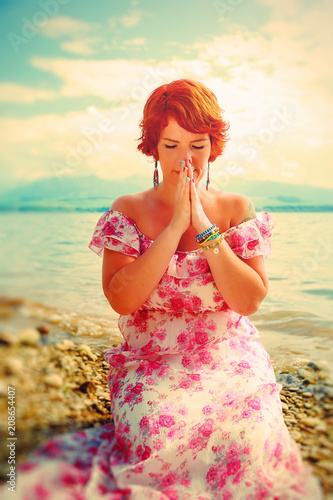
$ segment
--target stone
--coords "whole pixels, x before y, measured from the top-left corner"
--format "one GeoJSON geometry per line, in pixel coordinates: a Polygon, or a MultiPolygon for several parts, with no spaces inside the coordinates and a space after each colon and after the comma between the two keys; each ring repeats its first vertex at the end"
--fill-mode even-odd
{"type": "Polygon", "coordinates": [[[7,346],[14,345],[18,342],[18,337],[14,333],[5,331],[1,331],[3,332],[0,332],[0,344],[7,345],[7,346]]]}
{"type": "Polygon", "coordinates": [[[322,468],[324,469],[331,474],[333,473],[333,461],[323,460],[322,460],[317,463],[317,466],[322,468]]]}
{"type": "Polygon", "coordinates": [[[59,375],[55,374],[50,374],[46,376],[45,376],[44,380],[45,384],[51,387],[58,388],[59,388],[63,385],[63,381],[61,377],[59,375]]]}
{"type": "Polygon", "coordinates": [[[36,330],[40,332],[43,335],[49,334],[50,330],[50,328],[48,326],[44,325],[38,325],[36,328],[36,330]]]}
{"type": "Polygon", "coordinates": [[[91,349],[88,345],[82,344],[81,345],[77,347],[77,351],[79,352],[81,356],[84,355],[85,355],[90,359],[96,362],[97,356],[92,353],[91,349]]]}
{"type": "Polygon", "coordinates": [[[35,346],[39,343],[41,335],[36,329],[32,328],[27,328],[25,329],[20,331],[18,335],[18,339],[21,343],[22,344],[28,345],[35,346]]]}
{"type": "Polygon", "coordinates": [[[282,409],[287,411],[289,408],[289,406],[285,403],[283,402],[281,403],[282,409]]]}
{"type": "Polygon", "coordinates": [[[65,339],[59,342],[55,345],[56,348],[62,351],[65,351],[70,350],[74,348],[74,342],[69,339],[65,339]]]}
{"type": "Polygon", "coordinates": [[[315,374],[311,371],[304,368],[300,368],[298,371],[298,375],[303,378],[307,380],[309,380],[309,382],[314,383],[316,382],[316,378],[315,374]]]}
{"type": "Polygon", "coordinates": [[[5,372],[9,375],[19,375],[22,373],[23,367],[23,363],[21,359],[16,357],[10,357],[6,358],[3,364],[4,364],[5,372]]]}

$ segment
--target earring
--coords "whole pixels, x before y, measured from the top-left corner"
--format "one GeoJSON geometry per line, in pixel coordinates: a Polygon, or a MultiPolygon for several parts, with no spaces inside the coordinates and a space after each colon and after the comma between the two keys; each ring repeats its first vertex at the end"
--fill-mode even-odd
{"type": "Polygon", "coordinates": [[[210,168],[210,163],[208,162],[207,174],[206,187],[206,191],[208,191],[210,180],[209,174],[210,168]]]}
{"type": "Polygon", "coordinates": [[[154,171],[153,180],[154,190],[158,188],[159,184],[159,180],[158,167],[158,163],[159,162],[155,161],[155,167],[154,171]]]}

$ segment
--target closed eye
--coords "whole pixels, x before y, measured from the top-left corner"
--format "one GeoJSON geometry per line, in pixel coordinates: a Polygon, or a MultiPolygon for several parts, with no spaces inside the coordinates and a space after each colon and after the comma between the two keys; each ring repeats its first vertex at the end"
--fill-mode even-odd
{"type": "Polygon", "coordinates": [[[173,149],[177,146],[175,145],[169,145],[165,144],[165,147],[168,149],[173,149]]]}
{"type": "Polygon", "coordinates": [[[194,146],[193,144],[193,148],[196,149],[198,149],[199,150],[204,148],[204,146],[194,146]]]}

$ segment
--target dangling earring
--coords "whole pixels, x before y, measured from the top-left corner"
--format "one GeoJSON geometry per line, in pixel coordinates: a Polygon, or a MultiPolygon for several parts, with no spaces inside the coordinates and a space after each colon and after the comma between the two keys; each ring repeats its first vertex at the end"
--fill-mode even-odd
{"type": "Polygon", "coordinates": [[[210,169],[210,163],[208,162],[207,175],[206,186],[206,190],[207,192],[209,187],[210,181],[209,173],[210,169]]]}
{"type": "Polygon", "coordinates": [[[154,171],[153,180],[154,190],[158,188],[159,184],[159,180],[158,167],[158,163],[159,162],[155,161],[155,167],[154,171]]]}

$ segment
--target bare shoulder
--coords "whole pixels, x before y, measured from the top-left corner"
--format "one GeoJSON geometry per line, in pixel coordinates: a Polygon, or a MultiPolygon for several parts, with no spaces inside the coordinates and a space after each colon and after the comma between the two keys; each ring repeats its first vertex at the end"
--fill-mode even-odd
{"type": "Polygon", "coordinates": [[[231,214],[230,225],[235,226],[243,222],[256,218],[256,211],[253,203],[251,199],[244,195],[237,193],[229,193],[230,197],[231,209],[231,214]]]}
{"type": "Polygon", "coordinates": [[[244,195],[238,193],[234,193],[219,191],[215,191],[215,202],[220,209],[226,216],[230,222],[230,228],[248,220],[250,220],[256,217],[256,213],[254,205],[250,198],[244,195]]]}
{"type": "Polygon", "coordinates": [[[123,195],[117,198],[112,202],[111,209],[112,210],[118,211],[126,215],[132,219],[132,220],[136,221],[144,205],[150,190],[146,190],[141,192],[130,194],[123,195]]]}

